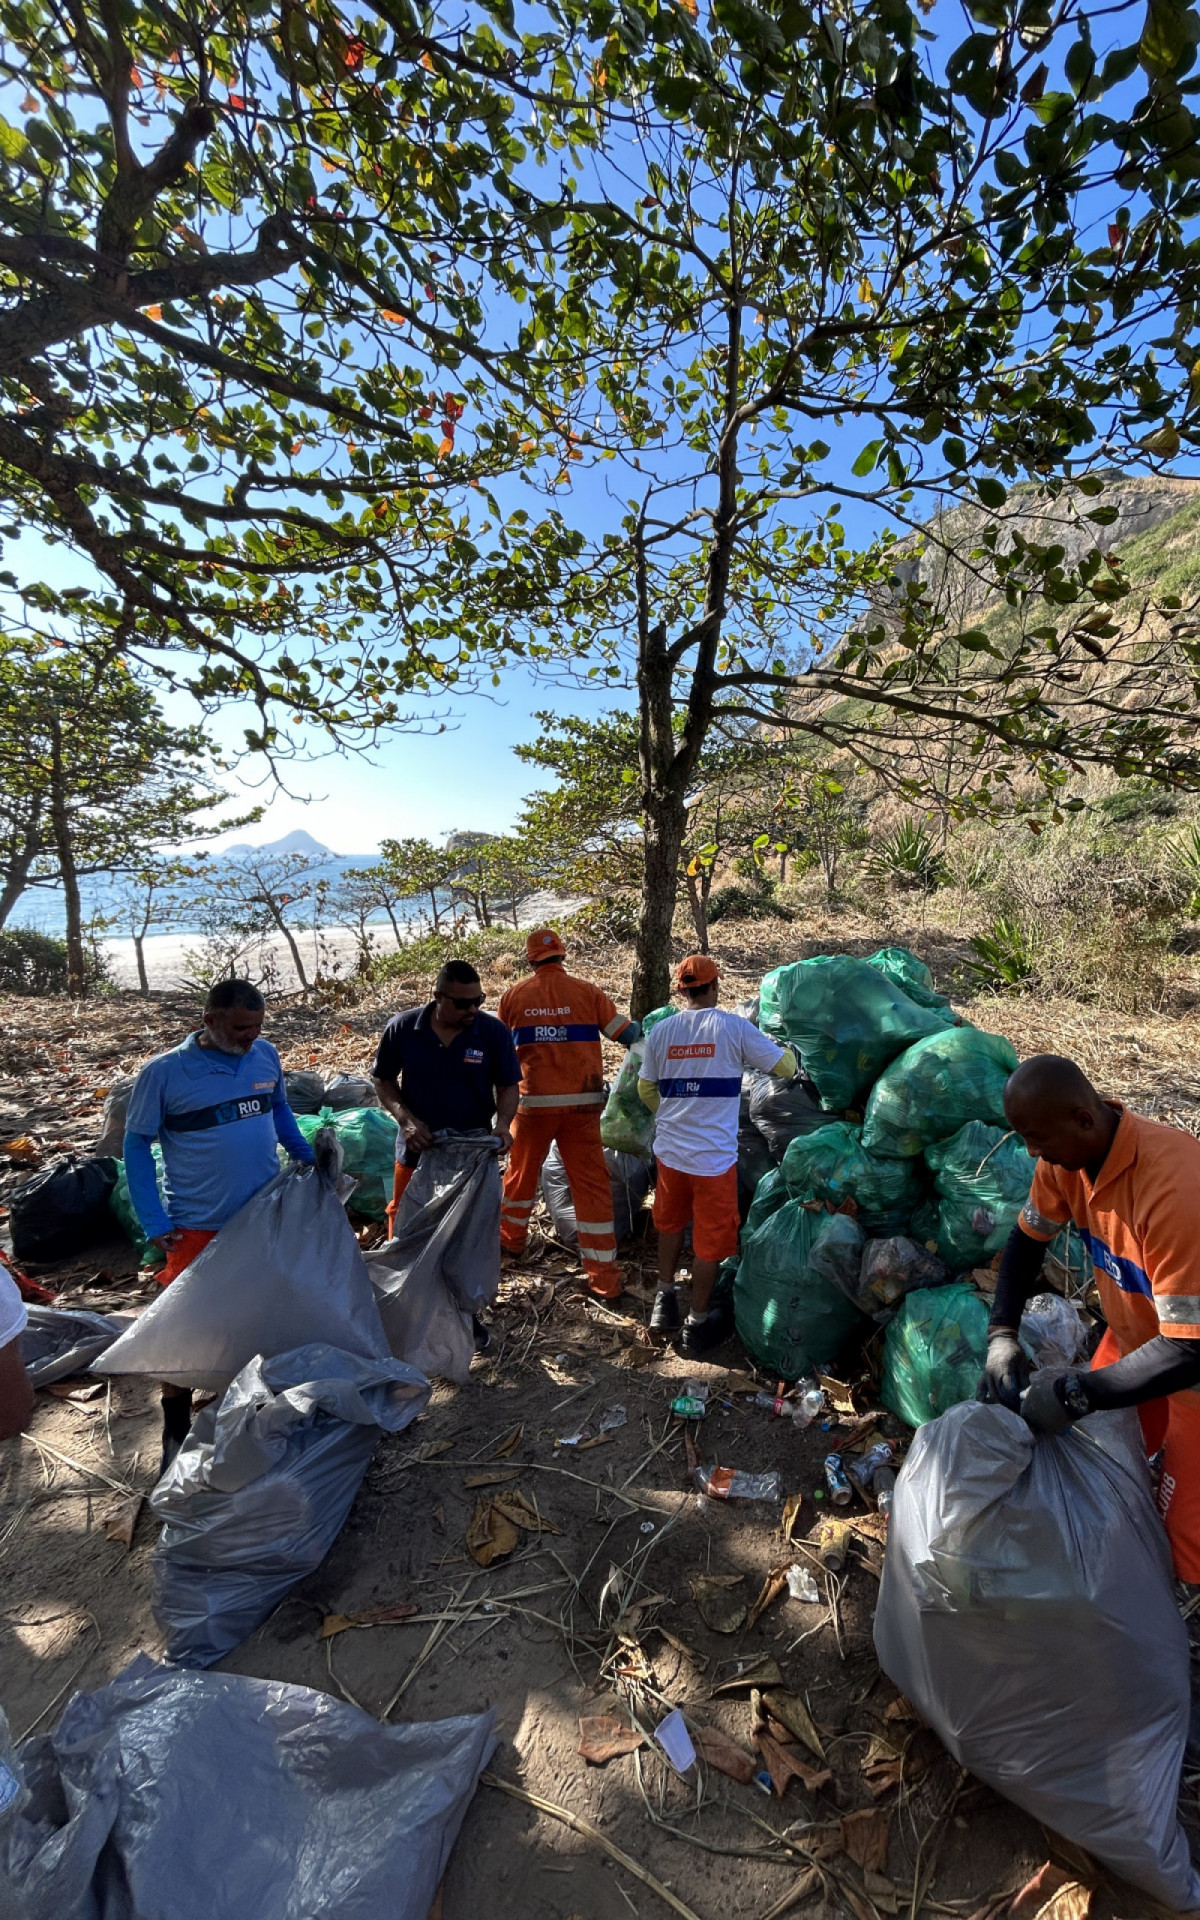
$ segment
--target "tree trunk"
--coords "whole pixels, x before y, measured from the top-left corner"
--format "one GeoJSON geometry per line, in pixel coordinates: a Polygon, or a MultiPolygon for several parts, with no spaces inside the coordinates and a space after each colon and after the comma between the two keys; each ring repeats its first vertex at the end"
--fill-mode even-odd
{"type": "Polygon", "coordinates": [[[440,924],[441,912],[445,910],[439,907],[436,888],[429,888],[429,895],[431,904],[432,932],[436,935],[440,934],[441,929],[440,924]]]}
{"type": "Polygon", "coordinates": [[[695,875],[686,871],[685,876],[692,918],[697,937],[697,951],[703,954],[708,954],[708,929],[705,894],[695,875]]]}
{"type": "Polygon", "coordinates": [[[133,937],[139,985],[139,992],[144,996],[148,996],[150,991],[144,955],[144,934],[134,934],[133,937]]]}
{"type": "Polygon", "coordinates": [[[264,895],[269,914],[283,937],[290,951],[295,969],[302,991],[307,993],[310,989],[298,945],[288,924],[273,899],[264,895]]]}
{"type": "Polygon", "coordinates": [[[50,720],[52,747],[52,765],[50,785],[50,810],[52,831],[64,894],[68,967],[68,994],[75,999],[86,995],[86,974],[80,893],[63,768],[61,725],[57,713],[52,713],[50,720]]]}
{"type": "Polygon", "coordinates": [[[398,924],[390,902],[384,900],[383,905],[393,931],[397,950],[401,947],[401,938],[398,924]]]}
{"type": "Polygon", "coordinates": [[[34,861],[43,848],[41,825],[41,811],[39,805],[25,830],[23,843],[10,862],[3,887],[0,891],[0,929],[4,926],[13,909],[26,889],[29,872],[34,861]]]}
{"type": "Polygon", "coordinates": [[[670,997],[670,938],[677,892],[680,857],[686,825],[686,810],[682,795],[670,794],[663,797],[654,796],[644,803],[644,875],[639,911],[630,1004],[631,1017],[640,1019],[653,1008],[666,1004],[670,997]]]}

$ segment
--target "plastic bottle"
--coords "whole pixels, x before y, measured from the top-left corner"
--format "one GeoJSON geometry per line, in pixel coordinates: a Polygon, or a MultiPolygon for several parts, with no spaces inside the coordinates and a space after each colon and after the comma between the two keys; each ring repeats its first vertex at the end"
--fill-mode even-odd
{"type": "Polygon", "coordinates": [[[883,1466],[876,1472],[873,1485],[878,1512],[885,1517],[889,1516],[892,1507],[896,1478],[894,1470],[889,1466],[883,1466]]]}
{"type": "Polygon", "coordinates": [[[778,1472],[754,1474],[728,1468],[706,1465],[695,1468],[693,1482],[700,1494],[712,1499],[728,1499],[777,1501],[781,1496],[781,1480],[778,1472]]]}
{"type": "Polygon", "coordinates": [[[852,1500],[853,1488],[840,1455],[836,1453],[832,1453],[826,1457],[824,1464],[825,1477],[831,1500],[835,1506],[845,1506],[852,1500]]]}
{"type": "Polygon", "coordinates": [[[753,1405],[768,1411],[777,1417],[786,1413],[790,1414],[792,1410],[784,1395],[775,1395],[765,1391],[760,1391],[754,1396],[753,1405]]]}
{"type": "Polygon", "coordinates": [[[805,1390],[793,1407],[792,1414],[793,1424],[803,1431],[816,1420],[824,1409],[824,1397],[820,1389],[814,1386],[805,1390]]]}

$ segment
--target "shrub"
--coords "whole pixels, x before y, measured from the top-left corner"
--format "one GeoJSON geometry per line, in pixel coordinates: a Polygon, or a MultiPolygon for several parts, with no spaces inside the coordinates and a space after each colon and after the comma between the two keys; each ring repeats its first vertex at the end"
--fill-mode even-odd
{"type": "Polygon", "coordinates": [[[635,902],[618,894],[610,898],[592,901],[571,915],[564,925],[564,933],[578,938],[619,944],[631,941],[637,936],[637,911],[635,902]]]}
{"type": "Polygon", "coordinates": [[[14,994],[39,996],[66,992],[68,977],[67,943],[31,929],[14,928],[0,930],[0,991],[14,994]]]}
{"type": "Polygon", "coordinates": [[[790,921],[791,913],[776,900],[774,883],[769,882],[757,887],[727,885],[714,891],[707,904],[707,920],[711,924],[723,919],[758,919],[777,918],[790,921]]]}
{"type": "Polygon", "coordinates": [[[866,869],[871,878],[912,890],[933,891],[943,878],[944,862],[934,834],[920,821],[910,819],[901,822],[877,841],[866,862],[866,869]]]}
{"type": "Polygon", "coordinates": [[[967,963],[967,971],[975,976],[980,983],[995,991],[1020,988],[1033,980],[1037,971],[1038,936],[1035,927],[1000,917],[985,934],[974,937],[969,943],[977,956],[975,961],[967,963]]]}
{"type": "Polygon", "coordinates": [[[456,939],[450,936],[430,933],[407,943],[398,950],[373,958],[367,978],[373,983],[396,981],[421,991],[430,991],[439,968],[450,959],[462,959],[474,965],[483,975],[488,965],[503,957],[524,959],[526,931],[490,927],[456,939]]]}

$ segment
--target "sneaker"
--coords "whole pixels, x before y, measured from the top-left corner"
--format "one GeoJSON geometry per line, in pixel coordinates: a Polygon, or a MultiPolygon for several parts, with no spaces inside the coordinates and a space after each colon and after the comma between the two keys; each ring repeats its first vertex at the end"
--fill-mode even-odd
{"type": "Polygon", "coordinates": [[[687,1320],[683,1327],[680,1350],[685,1358],[698,1358],[725,1341],[732,1333],[732,1319],[727,1307],[716,1306],[700,1321],[687,1320]]]}
{"type": "Polygon", "coordinates": [[[474,1343],[474,1350],[477,1355],[486,1353],[490,1349],[491,1341],[491,1336],[489,1328],[478,1315],[473,1315],[472,1320],[474,1343]]]}
{"type": "Polygon", "coordinates": [[[650,1332],[660,1334],[669,1334],[678,1331],[681,1324],[681,1319],[676,1290],[660,1288],[656,1294],[650,1318],[650,1332]]]}

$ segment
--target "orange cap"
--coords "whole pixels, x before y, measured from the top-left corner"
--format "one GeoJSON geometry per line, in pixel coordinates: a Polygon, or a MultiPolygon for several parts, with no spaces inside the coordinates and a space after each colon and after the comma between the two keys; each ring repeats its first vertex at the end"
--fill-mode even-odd
{"type": "Polygon", "coordinates": [[[719,978],[719,969],[710,956],[699,954],[690,954],[680,963],[676,977],[677,987],[684,988],[706,986],[719,978]]]}
{"type": "Polygon", "coordinates": [[[566,949],[560,936],[555,930],[545,927],[533,930],[527,937],[526,948],[527,960],[533,965],[554,958],[565,958],[566,949]]]}

